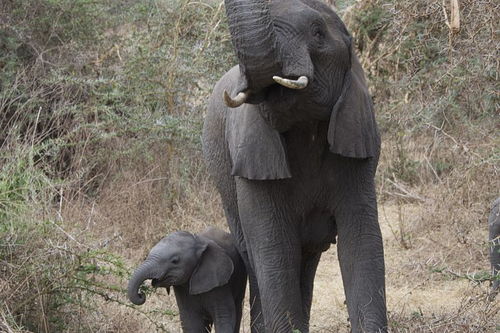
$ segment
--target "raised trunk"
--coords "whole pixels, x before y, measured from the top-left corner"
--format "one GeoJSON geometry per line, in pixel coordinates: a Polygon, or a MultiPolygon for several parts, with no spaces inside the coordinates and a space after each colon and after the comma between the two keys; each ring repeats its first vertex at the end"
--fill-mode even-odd
{"type": "Polygon", "coordinates": [[[257,91],[274,83],[273,79],[273,75],[281,75],[281,66],[277,52],[278,48],[272,20],[269,9],[268,1],[248,0],[226,0],[225,4],[232,40],[238,56],[241,71],[247,81],[247,88],[253,91],[257,91]]]}
{"type": "Polygon", "coordinates": [[[155,269],[156,268],[154,263],[145,261],[142,265],[137,268],[129,281],[128,288],[128,297],[131,302],[137,305],[141,305],[145,303],[146,297],[145,295],[139,292],[139,288],[145,280],[150,279],[157,278],[157,273],[155,269]]]}

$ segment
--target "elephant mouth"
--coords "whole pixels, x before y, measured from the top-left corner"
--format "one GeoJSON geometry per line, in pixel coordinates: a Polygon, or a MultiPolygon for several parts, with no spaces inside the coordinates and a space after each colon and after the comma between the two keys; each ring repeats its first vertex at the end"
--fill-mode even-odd
{"type": "Polygon", "coordinates": [[[161,283],[165,281],[164,280],[156,279],[152,279],[151,285],[156,288],[160,287],[161,285],[159,284],[163,284],[161,283]]]}
{"type": "Polygon", "coordinates": [[[152,279],[151,284],[154,288],[159,288],[163,287],[166,288],[168,294],[170,295],[170,288],[173,284],[171,280],[166,277],[164,278],[156,279],[152,279]]]}
{"type": "Polygon", "coordinates": [[[157,279],[152,279],[151,284],[154,288],[170,286],[171,284],[168,278],[161,278],[157,279]]]}
{"type": "Polygon", "coordinates": [[[278,76],[272,76],[275,83],[269,86],[262,88],[258,91],[254,91],[250,89],[245,89],[239,92],[236,96],[232,97],[226,90],[224,90],[223,97],[224,102],[227,106],[231,108],[235,108],[240,106],[245,103],[257,104],[265,100],[268,91],[277,86],[293,90],[302,90],[307,88],[309,84],[310,80],[307,76],[285,78],[278,76]]]}
{"type": "Polygon", "coordinates": [[[168,287],[173,285],[174,283],[173,278],[167,274],[164,274],[158,278],[154,278],[151,280],[151,284],[154,288],[163,287],[168,287]]]}

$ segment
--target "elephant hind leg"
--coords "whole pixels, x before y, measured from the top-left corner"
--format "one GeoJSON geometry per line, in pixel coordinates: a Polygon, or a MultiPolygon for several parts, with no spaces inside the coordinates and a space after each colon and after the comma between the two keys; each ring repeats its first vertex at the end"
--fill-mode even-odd
{"type": "Polygon", "coordinates": [[[256,277],[253,271],[249,271],[248,276],[249,280],[250,298],[250,312],[251,322],[250,324],[252,333],[261,333],[265,331],[264,320],[262,312],[262,306],[256,277]]]}
{"type": "Polygon", "coordinates": [[[314,280],[316,272],[321,256],[321,252],[314,253],[304,253],[302,258],[301,277],[301,289],[303,305],[303,309],[304,317],[307,322],[307,325],[309,325],[311,305],[312,305],[313,291],[314,280]]]}
{"type": "MultiPolygon", "coordinates": [[[[250,317],[251,321],[250,326],[252,333],[261,333],[265,331],[264,324],[264,320],[262,314],[262,308],[257,281],[253,267],[247,251],[241,226],[236,208],[235,209],[236,203],[234,202],[232,208],[234,209],[225,209],[226,216],[231,233],[234,237],[236,246],[244,264],[248,279],[250,294],[249,300],[250,306],[250,317]]],[[[245,290],[243,288],[240,299],[244,299],[245,290]]],[[[241,319],[241,308],[239,311],[240,323],[241,319]]]]}
{"type": "Polygon", "coordinates": [[[212,331],[212,327],[213,323],[212,320],[206,319],[205,319],[203,323],[204,327],[204,331],[202,332],[206,333],[210,333],[212,331]]]}

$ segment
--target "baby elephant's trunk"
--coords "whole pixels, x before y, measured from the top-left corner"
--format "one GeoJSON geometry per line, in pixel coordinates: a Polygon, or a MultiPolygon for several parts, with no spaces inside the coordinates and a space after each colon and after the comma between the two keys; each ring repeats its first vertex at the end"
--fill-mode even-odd
{"type": "Polygon", "coordinates": [[[144,294],[139,291],[140,287],[145,280],[150,279],[156,278],[155,269],[154,270],[155,265],[153,263],[145,261],[142,265],[137,268],[129,281],[128,288],[128,297],[131,302],[137,305],[141,305],[145,303],[146,297],[144,294]]]}

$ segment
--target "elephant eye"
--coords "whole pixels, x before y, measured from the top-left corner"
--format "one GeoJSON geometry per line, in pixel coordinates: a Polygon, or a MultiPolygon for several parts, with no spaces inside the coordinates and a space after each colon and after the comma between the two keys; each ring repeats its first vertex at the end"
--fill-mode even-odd
{"type": "Polygon", "coordinates": [[[171,263],[174,264],[174,265],[179,263],[180,259],[178,256],[174,256],[171,260],[171,263]]]}
{"type": "Polygon", "coordinates": [[[323,38],[324,37],[324,33],[319,29],[318,29],[313,32],[313,36],[319,39],[323,38]]]}
{"type": "Polygon", "coordinates": [[[321,40],[324,38],[325,34],[320,24],[314,24],[312,27],[312,33],[313,37],[317,39],[317,40],[321,40]]]}

